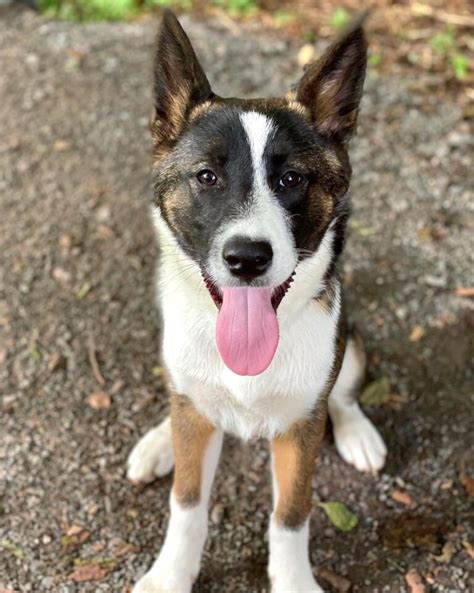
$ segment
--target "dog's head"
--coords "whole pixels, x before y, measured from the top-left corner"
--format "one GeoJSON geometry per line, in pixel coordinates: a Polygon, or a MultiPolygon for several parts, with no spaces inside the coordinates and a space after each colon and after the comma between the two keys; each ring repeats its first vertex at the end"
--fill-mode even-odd
{"type": "Polygon", "coordinates": [[[155,201],[165,222],[181,247],[199,266],[217,300],[221,287],[241,285],[282,287],[291,276],[299,260],[309,256],[317,249],[325,232],[332,223],[334,229],[334,253],[340,252],[348,205],[344,199],[351,173],[346,147],[355,127],[366,67],[366,43],[361,23],[355,24],[328,49],[320,59],[308,67],[298,85],[281,98],[241,100],[220,98],[214,94],[185,33],[172,13],[166,11],[158,36],[155,64],[155,115],[152,125],[156,168],[155,201]]]}

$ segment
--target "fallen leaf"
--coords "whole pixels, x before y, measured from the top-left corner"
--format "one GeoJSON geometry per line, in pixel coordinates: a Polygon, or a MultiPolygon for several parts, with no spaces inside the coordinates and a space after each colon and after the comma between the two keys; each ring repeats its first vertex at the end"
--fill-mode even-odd
{"type": "Polygon", "coordinates": [[[111,399],[109,395],[103,391],[99,391],[93,393],[89,396],[88,401],[89,406],[96,410],[101,410],[110,408],[111,403],[111,399]]]}
{"type": "Polygon", "coordinates": [[[364,226],[358,219],[350,218],[348,224],[349,228],[355,232],[362,237],[367,237],[372,235],[376,233],[376,228],[368,226],[364,226]]]}
{"type": "Polygon", "coordinates": [[[77,300],[81,300],[86,297],[88,293],[89,293],[92,287],[92,286],[89,281],[85,281],[77,292],[76,295],[77,300]]]}
{"type": "Polygon", "coordinates": [[[76,550],[89,540],[91,536],[90,532],[83,527],[79,525],[72,525],[61,538],[60,542],[62,551],[65,554],[69,553],[72,551],[76,550]]]}
{"type": "Polygon", "coordinates": [[[73,572],[69,575],[69,579],[75,582],[81,582],[100,581],[105,579],[110,573],[113,569],[113,566],[109,565],[101,565],[100,563],[96,563],[92,562],[94,563],[80,565],[75,568],[73,572]]]}
{"type": "Polygon", "coordinates": [[[466,491],[470,497],[474,497],[474,479],[470,478],[467,474],[461,472],[460,476],[460,480],[466,491]]]}
{"type": "Polygon", "coordinates": [[[409,337],[409,341],[412,342],[417,342],[421,340],[424,336],[425,335],[425,331],[420,325],[416,325],[413,329],[409,337]]]}
{"type": "Polygon", "coordinates": [[[19,546],[12,542],[6,539],[2,539],[4,540],[0,540],[0,549],[2,549],[8,552],[9,552],[16,557],[16,558],[21,559],[25,557],[25,553],[23,549],[19,546]]]}
{"type": "Polygon", "coordinates": [[[66,250],[70,249],[72,245],[72,237],[66,233],[61,233],[58,242],[60,247],[66,250]]]}
{"type": "Polygon", "coordinates": [[[458,287],[455,292],[456,296],[462,297],[465,298],[474,298],[474,287],[458,287]]]}
{"type": "Polygon", "coordinates": [[[398,489],[394,489],[391,495],[392,497],[395,501],[405,505],[411,507],[415,506],[415,503],[411,496],[406,492],[398,489]]]}
{"type": "Polygon", "coordinates": [[[405,579],[407,584],[410,589],[410,593],[426,593],[426,588],[420,575],[415,569],[411,569],[407,574],[406,572],[405,579]]]}
{"type": "Polygon", "coordinates": [[[313,45],[308,43],[302,46],[298,52],[297,57],[297,61],[300,67],[304,67],[309,63],[315,58],[315,49],[313,45]]]}
{"type": "Polygon", "coordinates": [[[390,383],[388,377],[383,377],[368,384],[362,392],[359,398],[360,403],[370,406],[379,406],[386,403],[390,400],[390,383]]]}
{"type": "Polygon", "coordinates": [[[70,144],[68,141],[61,139],[57,139],[54,143],[52,148],[56,151],[60,151],[60,152],[68,150],[70,148],[70,144]]]}
{"type": "Polygon", "coordinates": [[[114,237],[114,233],[113,229],[109,226],[105,224],[102,223],[98,225],[97,230],[97,235],[99,239],[106,240],[110,239],[114,237]]]}
{"type": "Polygon", "coordinates": [[[137,552],[138,552],[138,550],[137,546],[127,542],[121,542],[114,547],[113,552],[114,556],[120,558],[129,554],[133,554],[137,552]]]}
{"type": "Polygon", "coordinates": [[[322,502],[317,503],[325,512],[328,517],[335,527],[342,531],[350,531],[356,527],[358,523],[358,517],[347,508],[345,504],[335,501],[322,503],[322,502]]]}
{"type": "Polygon", "coordinates": [[[17,593],[12,589],[11,589],[0,587],[0,593],[17,593]]]}
{"type": "Polygon", "coordinates": [[[474,560],[474,546],[467,540],[462,540],[462,544],[470,558],[474,560]]]}
{"type": "Polygon", "coordinates": [[[60,267],[55,267],[52,271],[52,275],[55,280],[62,284],[67,284],[70,282],[71,278],[71,274],[64,269],[60,267]]]}
{"type": "Polygon", "coordinates": [[[442,551],[440,555],[432,555],[432,557],[436,562],[449,564],[456,552],[455,545],[450,540],[443,545],[442,551]]]}
{"type": "Polygon", "coordinates": [[[50,356],[48,360],[48,372],[53,373],[57,370],[66,368],[67,364],[67,359],[58,352],[53,352],[50,356]]]}
{"type": "Polygon", "coordinates": [[[352,584],[348,579],[335,573],[331,570],[322,566],[318,571],[318,576],[325,580],[339,593],[347,593],[351,590],[352,584]]]}

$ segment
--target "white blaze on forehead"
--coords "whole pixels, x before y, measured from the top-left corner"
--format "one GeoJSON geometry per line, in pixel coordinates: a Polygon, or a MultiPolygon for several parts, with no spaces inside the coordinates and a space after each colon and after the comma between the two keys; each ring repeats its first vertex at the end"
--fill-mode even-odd
{"type": "Polygon", "coordinates": [[[241,114],[240,118],[248,139],[250,148],[254,175],[254,186],[261,188],[262,186],[266,185],[266,168],[264,158],[265,147],[272,136],[274,131],[274,126],[270,119],[266,116],[257,112],[252,111],[241,114]]]}

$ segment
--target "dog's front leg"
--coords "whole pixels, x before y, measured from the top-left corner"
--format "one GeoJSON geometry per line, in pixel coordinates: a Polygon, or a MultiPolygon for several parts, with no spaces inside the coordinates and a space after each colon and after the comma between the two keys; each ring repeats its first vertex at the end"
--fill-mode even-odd
{"type": "Polygon", "coordinates": [[[175,463],[174,481],[170,499],[171,513],[166,537],[160,553],[152,568],[135,586],[132,593],[190,593],[193,583],[199,572],[202,552],[208,529],[207,509],[210,492],[222,445],[222,431],[215,428],[208,420],[198,413],[188,398],[184,396],[173,395],[171,399],[171,417],[175,463]]]}
{"type": "Polygon", "coordinates": [[[312,492],[311,481],[324,430],[327,413],[325,404],[321,404],[308,420],[297,422],[286,433],[272,440],[272,456],[274,507],[269,527],[269,576],[272,583],[272,593],[323,593],[314,578],[310,563],[308,546],[309,540],[309,518],[311,510],[312,492]]]}

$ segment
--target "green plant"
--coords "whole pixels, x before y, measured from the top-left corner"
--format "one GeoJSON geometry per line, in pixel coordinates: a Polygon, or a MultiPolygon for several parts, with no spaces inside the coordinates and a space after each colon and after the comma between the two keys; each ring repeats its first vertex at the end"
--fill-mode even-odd
{"type": "Polygon", "coordinates": [[[83,20],[96,21],[107,20],[112,21],[123,20],[132,16],[137,12],[138,8],[136,0],[40,0],[39,6],[41,11],[47,15],[69,20],[83,20]]]}
{"type": "Polygon", "coordinates": [[[232,15],[238,16],[247,15],[257,11],[259,8],[258,3],[254,0],[213,0],[212,3],[217,6],[221,7],[232,15]]]}
{"type": "Polygon", "coordinates": [[[350,17],[347,11],[342,7],[337,7],[334,11],[330,19],[330,23],[332,27],[338,30],[342,29],[349,23],[350,17]]]}
{"type": "Polygon", "coordinates": [[[455,76],[458,80],[462,80],[466,78],[468,70],[469,62],[468,58],[460,52],[457,39],[457,29],[452,25],[448,25],[444,30],[437,33],[430,39],[430,44],[434,51],[444,60],[449,64],[455,76]]]}
{"type": "Polygon", "coordinates": [[[445,30],[437,33],[431,38],[430,43],[435,52],[441,55],[446,55],[449,51],[455,47],[456,43],[455,34],[455,30],[453,26],[448,26],[445,30]]]}
{"type": "Polygon", "coordinates": [[[468,67],[469,63],[468,58],[464,55],[460,53],[454,53],[450,58],[450,63],[455,75],[458,80],[463,80],[466,78],[468,71],[468,67]]]}
{"type": "Polygon", "coordinates": [[[296,14],[287,10],[279,9],[274,12],[272,16],[275,23],[280,26],[284,26],[288,25],[292,23],[296,20],[296,14]]]}
{"type": "Polygon", "coordinates": [[[380,54],[376,53],[373,53],[369,55],[368,59],[368,63],[370,66],[375,68],[381,64],[382,58],[380,54]]]}

